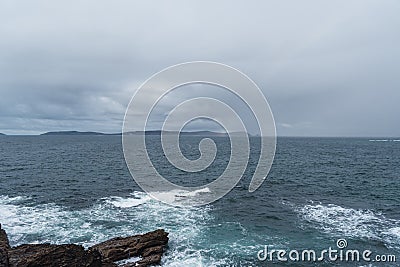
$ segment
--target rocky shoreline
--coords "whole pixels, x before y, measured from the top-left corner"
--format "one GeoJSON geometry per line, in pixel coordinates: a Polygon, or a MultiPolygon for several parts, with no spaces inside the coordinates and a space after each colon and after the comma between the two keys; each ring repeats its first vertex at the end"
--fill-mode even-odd
{"type": "Polygon", "coordinates": [[[10,246],[6,232],[2,229],[0,223],[0,267],[45,267],[49,266],[60,267],[115,267],[119,266],[126,267],[142,267],[160,264],[162,255],[168,243],[168,233],[161,229],[140,235],[136,235],[127,237],[117,237],[95,245],[85,250],[83,246],[74,244],[66,244],[58,245],[46,243],[42,244],[25,244],[14,247],[10,246]],[[133,257],[141,257],[137,261],[118,265],[116,262],[128,259],[133,257]]]}

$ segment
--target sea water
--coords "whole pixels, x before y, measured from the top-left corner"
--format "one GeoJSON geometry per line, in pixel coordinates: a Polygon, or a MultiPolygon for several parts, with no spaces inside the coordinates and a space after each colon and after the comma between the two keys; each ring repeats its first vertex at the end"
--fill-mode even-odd
{"type": "MultiPolygon", "coordinates": [[[[276,157],[270,173],[262,186],[253,193],[248,193],[248,186],[256,165],[259,151],[259,139],[253,137],[251,155],[248,167],[243,178],[230,193],[221,199],[206,206],[187,208],[173,207],[152,199],[136,185],[129,172],[124,161],[120,136],[0,136],[0,222],[9,235],[11,245],[26,243],[77,243],[87,247],[116,236],[126,236],[162,228],[170,233],[170,242],[162,261],[162,266],[271,266],[271,262],[258,260],[257,253],[266,246],[277,249],[309,249],[320,250],[336,246],[336,239],[346,239],[349,247],[361,250],[368,249],[377,254],[397,254],[397,267],[400,260],[400,142],[377,142],[378,138],[278,138],[276,157]]],[[[229,161],[230,150],[229,139],[222,137],[214,138],[218,148],[217,157],[208,169],[198,173],[186,173],[173,167],[163,155],[157,136],[150,136],[149,154],[160,173],[175,183],[186,186],[195,186],[209,183],[221,174],[229,161]]],[[[396,266],[396,263],[334,262],[275,262],[275,266],[396,266]]],[[[185,156],[191,159],[199,157],[198,144],[201,137],[181,137],[181,147],[185,156]]],[[[195,193],[200,197],[207,189],[195,193]]],[[[180,197],[176,192],[171,192],[172,197],[180,197]]]]}

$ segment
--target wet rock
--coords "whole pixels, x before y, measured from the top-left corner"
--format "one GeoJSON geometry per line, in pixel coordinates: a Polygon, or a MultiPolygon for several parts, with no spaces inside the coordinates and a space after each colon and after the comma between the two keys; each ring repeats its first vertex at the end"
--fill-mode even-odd
{"type": "Polygon", "coordinates": [[[46,244],[24,244],[10,249],[8,253],[9,257],[9,267],[39,267],[43,266],[66,267],[78,266],[93,267],[102,267],[102,262],[101,255],[95,251],[86,251],[82,246],[73,244],[58,245],[46,244]]]}
{"type": "Polygon", "coordinates": [[[162,254],[152,254],[150,255],[145,257],[141,260],[137,262],[134,266],[139,267],[144,267],[152,265],[155,265],[160,263],[162,254]]]}
{"type": "Polygon", "coordinates": [[[9,265],[8,255],[8,251],[10,248],[9,241],[6,233],[1,227],[1,223],[0,225],[0,266],[4,267],[8,267],[9,265]]]}
{"type": "Polygon", "coordinates": [[[117,237],[95,245],[86,250],[80,245],[70,244],[55,245],[46,243],[44,244],[26,244],[15,247],[10,247],[8,238],[6,232],[2,229],[0,223],[0,267],[92,267],[117,267],[116,261],[128,259],[132,257],[140,257],[139,261],[125,264],[124,267],[142,267],[159,264],[163,253],[168,241],[168,233],[161,229],[141,235],[125,237],[117,237]]]}
{"type": "Polygon", "coordinates": [[[164,249],[168,242],[168,233],[161,229],[141,235],[137,235],[123,238],[121,237],[114,238],[98,244],[90,248],[89,251],[99,251],[103,259],[109,261],[113,262],[134,257],[141,257],[141,260],[135,263],[124,264],[125,267],[132,266],[140,266],[140,267],[152,265],[160,263],[164,249]]]}

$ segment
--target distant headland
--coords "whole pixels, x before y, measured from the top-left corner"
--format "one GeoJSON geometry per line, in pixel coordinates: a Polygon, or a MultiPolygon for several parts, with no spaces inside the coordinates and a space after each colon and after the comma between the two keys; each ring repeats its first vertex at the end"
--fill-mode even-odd
{"type": "MultiPolygon", "coordinates": [[[[240,132],[233,132],[229,134],[224,132],[202,131],[184,131],[180,132],[172,131],[150,130],[152,131],[132,131],[123,133],[127,135],[159,135],[164,134],[168,135],[177,134],[187,136],[191,136],[214,137],[227,137],[231,135],[235,136],[240,134],[240,132]]],[[[91,131],[80,131],[72,130],[70,131],[51,131],[39,134],[35,134],[33,135],[46,136],[121,136],[122,133],[107,133],[91,131]]],[[[8,134],[0,133],[0,136],[8,136],[8,134]]],[[[246,134],[250,137],[254,135],[246,134]]],[[[13,134],[10,135],[13,136],[13,134]]]]}
{"type": "Polygon", "coordinates": [[[90,132],[70,131],[55,131],[51,132],[48,132],[40,134],[41,135],[120,135],[120,133],[110,134],[98,132],[94,132],[90,131],[90,132]]]}
{"type": "MultiPolygon", "coordinates": [[[[72,131],[54,131],[52,132],[48,132],[40,134],[40,135],[45,136],[49,136],[70,135],[92,135],[101,136],[118,135],[122,135],[122,133],[108,133],[96,132],[88,131],[90,132],[72,131]]],[[[229,135],[227,133],[223,133],[208,131],[193,131],[191,132],[180,132],[179,134],[183,135],[194,136],[206,136],[217,137],[219,136],[224,137],[229,135]]],[[[155,131],[137,131],[127,132],[124,134],[129,135],[143,135],[141,134],[150,135],[161,135],[161,133],[166,134],[177,134],[177,132],[167,131],[153,130],[155,131]]]]}

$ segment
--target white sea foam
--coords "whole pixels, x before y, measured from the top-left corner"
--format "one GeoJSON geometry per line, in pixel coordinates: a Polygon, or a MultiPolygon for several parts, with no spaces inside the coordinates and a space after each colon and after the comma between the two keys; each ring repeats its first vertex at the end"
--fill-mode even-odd
{"type": "Polygon", "coordinates": [[[319,204],[310,204],[295,209],[303,221],[307,222],[313,227],[335,236],[342,235],[343,237],[370,238],[383,241],[386,245],[390,247],[394,245],[397,246],[400,244],[399,240],[394,238],[399,232],[400,221],[389,219],[379,213],[368,210],[347,208],[332,204],[325,205],[319,204]]]}
{"type": "Polygon", "coordinates": [[[389,229],[384,231],[383,234],[384,235],[386,240],[387,240],[392,244],[395,246],[399,247],[400,243],[400,226],[396,226],[396,227],[389,228],[389,229]]]}
{"type": "Polygon", "coordinates": [[[203,256],[210,251],[202,250],[195,250],[187,248],[174,255],[168,255],[162,262],[162,266],[175,267],[188,267],[186,266],[195,267],[205,267],[230,266],[229,260],[223,260],[219,259],[219,260],[212,257],[207,257],[203,256]]]}
{"type": "Polygon", "coordinates": [[[207,230],[208,224],[212,218],[209,212],[210,207],[192,208],[178,208],[163,204],[150,198],[147,194],[140,192],[135,192],[130,196],[125,198],[119,197],[110,197],[100,200],[90,208],[79,210],[71,210],[51,203],[47,204],[37,205],[29,198],[0,196],[0,222],[8,234],[12,245],[16,245],[24,243],[36,243],[49,242],[58,244],[63,243],[77,243],[88,247],[94,244],[116,236],[126,236],[151,231],[158,228],[163,228],[170,233],[169,249],[162,259],[162,266],[213,266],[230,265],[212,257],[204,250],[195,248],[195,244],[200,241],[207,230]]]}
{"type": "Polygon", "coordinates": [[[303,219],[316,224],[323,229],[328,232],[341,233],[346,235],[350,235],[368,237],[374,237],[375,234],[371,230],[370,226],[379,222],[381,219],[377,217],[374,213],[368,210],[357,210],[345,208],[331,204],[329,205],[307,205],[297,210],[303,219]]]}
{"type": "Polygon", "coordinates": [[[205,188],[192,191],[182,190],[177,190],[165,191],[161,192],[159,191],[151,192],[150,194],[154,196],[156,198],[162,201],[169,203],[174,203],[178,204],[187,201],[194,201],[192,197],[198,196],[201,197],[201,194],[206,194],[211,192],[209,188],[207,187],[205,188]]]}
{"type": "Polygon", "coordinates": [[[395,237],[400,238],[400,227],[395,227],[390,229],[389,229],[387,233],[393,235],[395,237]]]}
{"type": "Polygon", "coordinates": [[[373,142],[399,142],[400,140],[400,139],[371,139],[368,141],[373,142]]]}
{"type": "Polygon", "coordinates": [[[115,264],[122,265],[130,263],[134,263],[142,259],[141,257],[133,257],[126,259],[118,261],[119,262],[115,262],[117,263],[115,264]]]}
{"type": "Polygon", "coordinates": [[[30,198],[22,196],[11,197],[3,195],[0,195],[0,204],[19,203],[18,202],[30,199],[30,198]]]}
{"type": "Polygon", "coordinates": [[[143,204],[147,202],[151,199],[149,196],[146,196],[142,197],[133,197],[129,198],[117,197],[111,197],[107,199],[106,198],[106,202],[111,204],[115,206],[115,207],[124,208],[129,208],[138,206],[143,204]]]}

